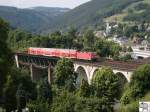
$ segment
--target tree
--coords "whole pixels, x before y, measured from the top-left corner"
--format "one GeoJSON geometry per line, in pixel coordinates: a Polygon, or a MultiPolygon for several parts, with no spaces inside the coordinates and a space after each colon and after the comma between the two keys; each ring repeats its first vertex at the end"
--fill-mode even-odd
{"type": "Polygon", "coordinates": [[[4,86],[3,85],[3,90],[2,94],[3,92],[2,96],[3,94],[2,99],[3,103],[2,101],[3,105],[1,106],[9,112],[13,110],[17,109],[16,104],[17,104],[16,101],[16,92],[17,88],[15,84],[14,86],[14,81],[12,77],[12,76],[9,75],[7,78],[7,80],[4,86]]]}
{"type": "Polygon", "coordinates": [[[126,88],[127,80],[126,78],[121,72],[117,72],[119,73],[114,74],[118,76],[118,80],[119,86],[120,91],[118,92],[120,92],[119,97],[121,97],[124,91],[125,86],[126,88]]]}
{"type": "Polygon", "coordinates": [[[52,92],[51,87],[48,82],[47,80],[42,80],[38,86],[38,100],[40,101],[44,101],[50,103],[48,104],[52,103],[52,92]]]}
{"type": "Polygon", "coordinates": [[[38,85],[37,84],[38,96],[36,100],[32,100],[27,103],[27,107],[29,108],[29,111],[34,112],[34,111],[39,112],[49,112],[50,110],[50,106],[52,103],[52,96],[53,92],[51,87],[46,79],[45,79],[41,81],[40,81],[38,85]]]}
{"type": "Polygon", "coordinates": [[[133,73],[130,85],[131,87],[135,86],[139,88],[140,89],[139,92],[141,92],[137,94],[135,91],[133,95],[134,98],[138,97],[142,97],[144,94],[150,90],[150,84],[149,86],[150,78],[150,64],[146,64],[148,65],[144,65],[140,67],[133,73]]]}
{"type": "Polygon", "coordinates": [[[132,50],[131,46],[128,47],[128,52],[133,52],[133,48],[132,50]]]}
{"type": "Polygon", "coordinates": [[[72,27],[70,27],[68,31],[64,37],[65,41],[65,48],[69,48],[70,49],[74,47],[76,46],[73,44],[75,44],[74,40],[76,39],[76,29],[72,27]]]}
{"type": "Polygon", "coordinates": [[[29,112],[52,112],[50,110],[51,108],[48,102],[46,102],[42,100],[32,100],[28,102],[26,107],[29,108],[29,112]]]}
{"type": "Polygon", "coordinates": [[[81,97],[77,98],[77,99],[74,109],[75,112],[113,112],[113,107],[108,103],[110,102],[106,100],[108,99],[102,98],[93,97],[89,98],[84,98],[81,97]]]}
{"type": "Polygon", "coordinates": [[[110,51],[110,55],[113,56],[111,57],[118,56],[120,51],[121,51],[121,47],[119,46],[120,45],[113,42],[110,42],[107,44],[111,45],[109,47],[110,51]]]}
{"type": "Polygon", "coordinates": [[[89,97],[91,95],[91,91],[90,86],[87,81],[83,79],[79,90],[79,95],[83,97],[89,97]]]}
{"type": "Polygon", "coordinates": [[[134,13],[133,9],[129,8],[128,11],[128,13],[133,14],[134,13]]]}
{"type": "Polygon", "coordinates": [[[68,35],[72,37],[72,38],[76,38],[76,35],[77,29],[73,28],[75,27],[70,27],[68,33],[68,35]]]}
{"type": "Polygon", "coordinates": [[[117,44],[111,41],[108,41],[104,39],[97,39],[97,40],[94,45],[94,49],[100,56],[104,57],[113,56],[111,57],[118,56],[119,55],[119,51],[121,51],[121,46],[120,48],[119,44],[117,44]]]}
{"type": "MultiPolygon", "coordinates": [[[[2,88],[4,84],[6,81],[7,76],[9,71],[10,71],[12,62],[12,58],[10,57],[12,57],[11,52],[7,45],[6,40],[7,42],[9,28],[8,24],[1,19],[0,18],[0,100],[1,98],[2,96],[2,88]]],[[[0,101],[0,105],[1,104],[1,100],[0,101]]]]}
{"type": "Polygon", "coordinates": [[[27,100],[26,91],[25,91],[23,86],[21,83],[18,87],[18,89],[16,93],[17,104],[17,108],[19,112],[22,112],[22,109],[25,108],[26,104],[26,98],[27,100]]]}
{"type": "Polygon", "coordinates": [[[92,50],[94,45],[95,39],[95,38],[94,34],[92,30],[87,30],[84,34],[83,39],[84,37],[84,44],[83,42],[85,50],[92,50]]]}
{"type": "Polygon", "coordinates": [[[62,59],[61,59],[58,61],[54,71],[55,77],[55,83],[56,83],[58,87],[63,87],[63,86],[67,88],[67,89],[71,91],[75,89],[76,77],[77,79],[76,74],[74,71],[74,68],[73,63],[70,59],[66,59],[64,58],[62,59]]]}
{"type": "Polygon", "coordinates": [[[144,96],[150,89],[149,80],[150,82],[150,64],[145,64],[147,65],[143,65],[138,68],[133,74],[131,79],[131,83],[130,81],[128,88],[125,91],[121,99],[122,104],[126,104],[125,105],[130,103],[131,101],[135,101],[135,100],[144,96]]]}
{"type": "Polygon", "coordinates": [[[74,107],[76,103],[76,96],[72,93],[69,92],[65,90],[64,90],[60,93],[58,93],[60,94],[56,96],[53,101],[54,101],[51,107],[51,112],[75,112],[74,109],[74,107]]]}
{"type": "Polygon", "coordinates": [[[92,86],[94,89],[94,95],[100,98],[107,98],[110,103],[114,101],[114,99],[118,97],[119,89],[118,77],[116,76],[110,68],[104,67],[103,68],[98,70],[95,74],[92,80],[92,86]]]}
{"type": "Polygon", "coordinates": [[[138,96],[136,95],[141,96],[141,88],[136,85],[134,85],[131,87],[130,88],[130,83],[126,89],[125,87],[125,90],[120,100],[123,105],[126,105],[136,100],[136,98],[138,99],[138,97],[136,97],[135,99],[135,96],[138,96]]]}
{"type": "Polygon", "coordinates": [[[113,109],[107,100],[108,99],[103,98],[91,97],[86,97],[86,98],[78,96],[72,93],[70,93],[64,90],[63,92],[62,90],[62,93],[55,97],[54,102],[51,106],[52,107],[51,110],[53,112],[112,112],[113,110],[113,109]]]}
{"type": "Polygon", "coordinates": [[[18,100],[20,102],[19,106],[22,102],[23,103],[19,98],[23,99],[20,97],[21,95],[26,96],[26,101],[28,102],[30,100],[35,100],[37,96],[36,94],[37,94],[36,90],[35,85],[31,80],[29,76],[30,75],[28,75],[23,72],[20,72],[22,71],[15,69],[17,68],[12,68],[11,72],[10,73],[7,77],[7,80],[3,87],[3,93],[2,91],[3,97],[2,96],[3,103],[3,107],[9,112],[13,110],[17,109],[17,104],[18,100]],[[21,92],[24,91],[23,93],[21,92]],[[15,100],[18,99],[17,101],[15,100]],[[21,85],[23,86],[20,86],[21,85]]]}
{"type": "Polygon", "coordinates": [[[100,56],[105,57],[110,55],[110,46],[109,48],[110,44],[108,43],[109,42],[103,39],[98,39],[95,43],[94,48],[95,46],[95,50],[100,56]]]}

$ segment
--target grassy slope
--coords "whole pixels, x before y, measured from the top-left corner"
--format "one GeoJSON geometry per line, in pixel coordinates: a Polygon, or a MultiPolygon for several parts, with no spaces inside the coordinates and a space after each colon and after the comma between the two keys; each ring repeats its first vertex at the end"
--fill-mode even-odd
{"type": "MultiPolygon", "coordinates": [[[[129,22],[124,22],[123,19],[124,17],[128,15],[128,9],[133,9],[134,6],[138,4],[143,2],[146,3],[150,4],[150,0],[143,0],[145,1],[133,3],[123,10],[122,13],[114,15],[110,17],[104,19],[104,21],[109,22],[113,22],[122,23],[127,23],[129,22]]],[[[140,13],[140,11],[135,11],[136,13],[140,13]]],[[[131,24],[131,21],[130,22],[131,24]]]]}
{"type": "Polygon", "coordinates": [[[149,3],[150,5],[150,0],[144,0],[145,3],[149,3]]]}

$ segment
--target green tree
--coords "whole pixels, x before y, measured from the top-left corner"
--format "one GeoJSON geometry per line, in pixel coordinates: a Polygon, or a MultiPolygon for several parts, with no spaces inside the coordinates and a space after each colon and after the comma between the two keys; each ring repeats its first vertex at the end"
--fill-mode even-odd
{"type": "Polygon", "coordinates": [[[67,88],[67,89],[71,91],[75,89],[76,77],[77,79],[76,74],[74,71],[74,68],[73,63],[70,59],[66,59],[64,58],[62,59],[61,59],[58,61],[54,71],[55,77],[55,81],[58,87],[63,87],[63,86],[67,88]]]}
{"type": "Polygon", "coordinates": [[[46,79],[45,79],[41,81],[40,81],[38,85],[37,86],[38,96],[36,100],[31,100],[27,103],[27,107],[28,107],[30,112],[36,112],[34,111],[39,112],[50,112],[50,106],[52,103],[52,96],[53,92],[51,87],[46,79]]]}
{"type": "Polygon", "coordinates": [[[98,53],[101,57],[105,57],[110,55],[109,45],[106,40],[102,39],[98,39],[95,43],[94,47],[96,52],[97,52],[97,55],[98,53]]]}
{"type": "Polygon", "coordinates": [[[7,76],[9,71],[10,71],[12,62],[12,57],[11,59],[12,55],[11,52],[7,45],[6,40],[7,42],[9,28],[8,24],[1,19],[0,20],[0,103],[1,105],[2,90],[3,86],[6,81],[7,76]]]}
{"type": "Polygon", "coordinates": [[[109,102],[114,102],[114,99],[118,97],[119,89],[119,85],[118,78],[113,72],[110,68],[104,67],[103,68],[98,70],[95,74],[92,80],[92,86],[94,89],[94,95],[100,98],[107,98],[109,102]]]}
{"type": "Polygon", "coordinates": [[[2,96],[3,102],[3,108],[7,110],[9,112],[13,110],[17,109],[16,104],[17,104],[16,101],[16,92],[17,88],[15,84],[14,86],[14,79],[13,81],[12,76],[9,75],[7,78],[7,80],[4,86],[3,91],[3,98],[2,96]]]}
{"type": "Polygon", "coordinates": [[[125,91],[121,99],[122,104],[128,104],[132,101],[134,101],[144,96],[150,89],[149,83],[150,79],[150,65],[148,64],[140,66],[135,72],[134,72],[132,76],[131,81],[128,87],[125,91]]]}
{"type": "Polygon", "coordinates": [[[72,93],[67,92],[69,91],[64,90],[60,93],[59,94],[59,95],[55,97],[53,101],[54,101],[51,107],[52,107],[51,110],[51,112],[75,112],[74,109],[74,107],[76,103],[76,98],[74,94],[72,93]]]}
{"type": "Polygon", "coordinates": [[[78,97],[76,103],[75,108],[74,106],[74,111],[77,112],[113,112],[113,108],[112,107],[109,103],[110,102],[106,100],[108,99],[103,98],[99,98],[95,97],[87,98],[78,97]]]}
{"type": "Polygon", "coordinates": [[[23,86],[21,83],[18,87],[16,94],[17,104],[17,108],[19,112],[22,112],[22,109],[25,108],[26,104],[27,96],[26,95],[26,91],[25,91],[23,86]]]}
{"type": "Polygon", "coordinates": [[[40,100],[32,100],[34,101],[29,101],[27,104],[28,109],[29,107],[29,112],[51,112],[50,109],[51,111],[51,107],[48,102],[47,102],[40,100]]]}
{"type": "Polygon", "coordinates": [[[87,81],[83,79],[79,90],[79,95],[83,97],[89,97],[91,94],[91,90],[90,86],[87,81]]]}
{"type": "Polygon", "coordinates": [[[72,37],[72,38],[76,38],[76,34],[77,30],[73,27],[70,27],[68,31],[68,35],[72,37]]]}
{"type": "Polygon", "coordinates": [[[106,57],[110,56],[115,57],[113,56],[118,56],[120,51],[121,51],[121,47],[117,44],[111,41],[108,41],[104,39],[97,39],[97,40],[94,44],[94,49],[97,53],[98,54],[102,57],[106,57]]]}
{"type": "Polygon", "coordinates": [[[139,96],[141,97],[142,96],[147,92],[150,90],[150,84],[149,86],[150,76],[150,64],[146,64],[148,65],[144,65],[140,67],[133,73],[130,85],[131,87],[134,86],[138,87],[140,89],[139,92],[141,93],[138,93],[134,92],[133,97],[135,98],[139,96]]]}
{"type": "Polygon", "coordinates": [[[17,108],[17,100],[16,102],[17,96],[16,98],[17,94],[17,89],[19,94],[19,91],[23,91],[18,89],[20,88],[21,90],[22,88],[19,87],[19,85],[22,85],[23,89],[23,90],[24,92],[25,90],[26,101],[33,100],[35,100],[37,96],[37,92],[35,86],[35,85],[31,80],[29,76],[30,75],[28,75],[21,71],[16,69],[17,68],[13,68],[11,72],[10,71],[10,75],[7,76],[7,80],[4,86],[3,87],[3,93],[2,91],[3,97],[2,96],[3,103],[3,107],[9,112],[12,110],[18,109],[17,108]]]}
{"type": "Polygon", "coordinates": [[[95,38],[94,34],[92,30],[89,30],[85,31],[85,32],[83,36],[84,40],[83,46],[84,44],[84,49],[87,50],[92,50],[94,45],[95,39],[95,38]]]}
{"type": "Polygon", "coordinates": [[[51,87],[48,82],[47,80],[42,80],[38,86],[38,100],[44,101],[50,103],[48,104],[52,103],[52,92],[51,87]]]}
{"type": "Polygon", "coordinates": [[[133,52],[133,48],[132,50],[131,46],[128,47],[128,52],[133,52]]]}
{"type": "Polygon", "coordinates": [[[119,73],[114,74],[118,76],[119,90],[120,88],[119,95],[119,99],[121,97],[127,84],[127,79],[126,78],[122,73],[118,72],[119,73]]]}
{"type": "Polygon", "coordinates": [[[66,37],[63,39],[65,39],[64,43],[65,41],[65,48],[69,48],[70,49],[74,47],[75,47],[75,42],[74,41],[76,38],[76,29],[72,27],[70,28],[69,29],[67,33],[66,33],[64,37],[66,37]]]}
{"type": "Polygon", "coordinates": [[[108,44],[110,45],[109,50],[110,48],[110,54],[112,57],[117,56],[118,56],[120,51],[121,51],[121,47],[119,46],[120,45],[113,42],[109,42],[108,44]]]}
{"type": "Polygon", "coordinates": [[[134,10],[130,8],[128,9],[128,13],[133,14],[134,12],[134,10]]]}
{"type": "Polygon", "coordinates": [[[103,98],[91,97],[86,97],[86,98],[78,96],[72,93],[70,93],[64,90],[61,94],[58,94],[60,95],[54,98],[54,102],[51,107],[52,107],[51,110],[53,112],[113,112],[113,109],[109,103],[107,99],[103,98]]]}

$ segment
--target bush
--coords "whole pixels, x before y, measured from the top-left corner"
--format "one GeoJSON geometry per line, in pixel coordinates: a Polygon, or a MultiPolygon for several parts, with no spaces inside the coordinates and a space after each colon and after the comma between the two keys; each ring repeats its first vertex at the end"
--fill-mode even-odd
{"type": "Polygon", "coordinates": [[[129,104],[132,98],[131,97],[131,90],[129,89],[125,91],[125,92],[121,98],[121,102],[124,106],[125,105],[129,104]]]}
{"type": "Polygon", "coordinates": [[[56,66],[55,67],[54,73],[55,75],[55,82],[58,87],[64,87],[69,91],[73,91],[77,88],[75,86],[76,82],[76,78],[77,78],[75,71],[74,73],[74,68],[73,63],[70,59],[66,59],[64,58],[62,59],[61,59],[58,61],[56,66]]]}
{"type": "Polygon", "coordinates": [[[113,112],[113,108],[112,107],[108,101],[107,99],[103,98],[92,97],[90,98],[84,98],[76,95],[72,93],[68,93],[67,91],[63,91],[60,95],[54,98],[54,102],[51,106],[51,111],[54,112],[113,112]]]}
{"type": "Polygon", "coordinates": [[[149,91],[150,89],[150,84],[149,86],[150,78],[150,64],[146,64],[148,65],[144,65],[140,67],[133,73],[130,85],[130,87],[132,87],[136,88],[134,92],[134,97],[136,98],[137,97],[141,97],[145,95],[145,93],[149,91]]]}
{"type": "Polygon", "coordinates": [[[32,101],[27,104],[27,108],[28,107],[30,112],[52,112],[50,110],[50,106],[47,102],[43,101],[45,102],[37,100],[36,100],[34,101],[32,101]]]}
{"type": "Polygon", "coordinates": [[[125,105],[126,105],[132,102],[133,101],[137,100],[143,97],[150,89],[149,83],[150,81],[150,65],[148,64],[146,65],[144,65],[140,67],[133,73],[131,81],[128,87],[124,93],[124,94],[121,99],[121,103],[125,105]]]}
{"type": "Polygon", "coordinates": [[[92,80],[92,86],[94,90],[94,95],[97,97],[102,98],[104,97],[109,99],[109,102],[113,102],[116,97],[117,99],[119,92],[119,83],[118,79],[119,79],[113,72],[110,68],[104,67],[103,68],[98,70],[95,74],[95,75],[92,80]]]}
{"type": "Polygon", "coordinates": [[[121,107],[119,112],[139,112],[139,102],[137,101],[136,101],[132,102],[132,103],[125,106],[123,106],[121,107]]]}

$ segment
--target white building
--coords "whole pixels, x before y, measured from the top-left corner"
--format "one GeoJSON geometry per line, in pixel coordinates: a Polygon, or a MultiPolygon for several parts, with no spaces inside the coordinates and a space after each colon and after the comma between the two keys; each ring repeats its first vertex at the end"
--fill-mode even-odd
{"type": "Polygon", "coordinates": [[[117,43],[121,46],[123,46],[128,43],[128,41],[127,37],[123,36],[117,37],[119,36],[115,35],[112,40],[116,43],[117,43]]]}
{"type": "Polygon", "coordinates": [[[142,45],[138,45],[132,46],[132,48],[133,52],[132,57],[136,59],[141,58],[149,58],[150,56],[150,44],[146,41],[145,40],[140,44],[142,45]]]}

